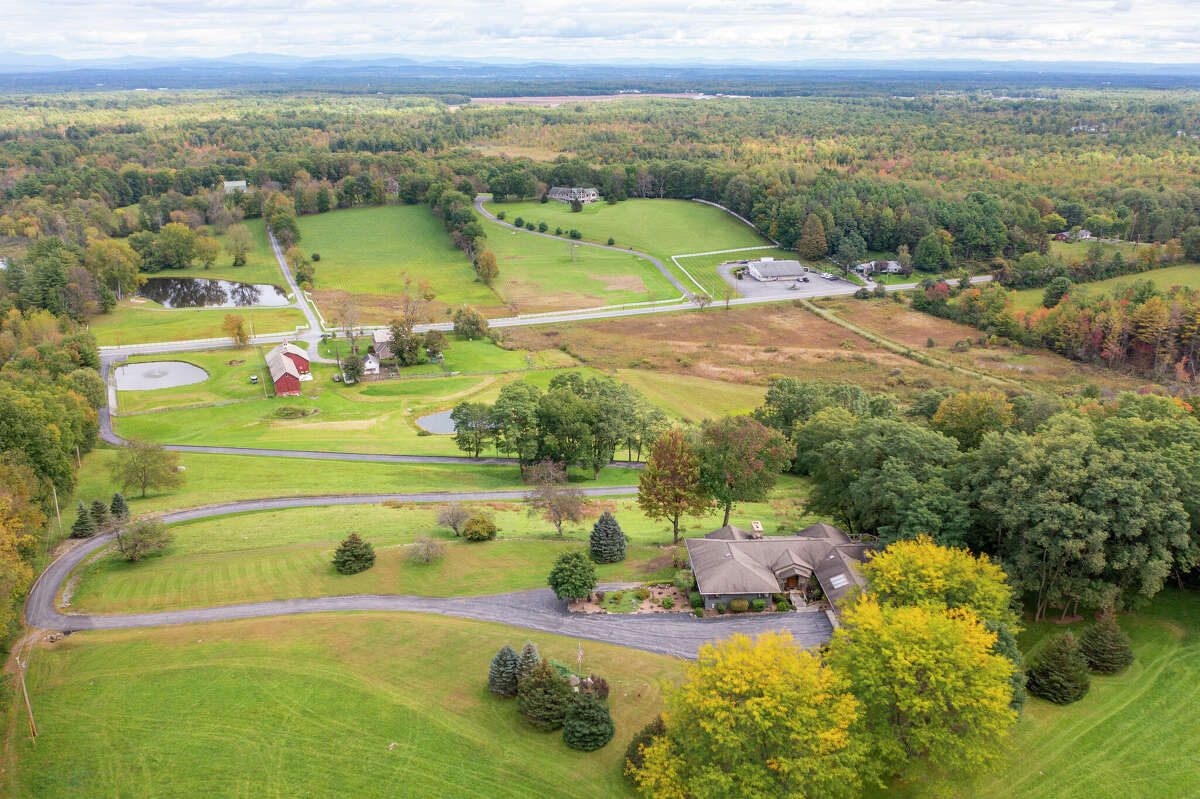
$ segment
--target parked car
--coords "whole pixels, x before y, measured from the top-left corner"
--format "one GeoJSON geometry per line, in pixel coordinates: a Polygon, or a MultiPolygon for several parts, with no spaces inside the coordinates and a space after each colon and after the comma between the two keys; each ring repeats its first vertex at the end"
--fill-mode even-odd
{"type": "Polygon", "coordinates": [[[807,275],[802,277],[801,276],[800,280],[805,283],[809,283],[810,281],[809,277],[807,275]]]}
{"type": "Polygon", "coordinates": [[[250,380],[251,384],[258,384],[259,380],[259,376],[257,374],[253,374],[252,376],[251,374],[250,380]]]}
{"type": "Polygon", "coordinates": [[[828,280],[834,280],[837,278],[832,273],[826,272],[821,273],[821,277],[828,280]]]}

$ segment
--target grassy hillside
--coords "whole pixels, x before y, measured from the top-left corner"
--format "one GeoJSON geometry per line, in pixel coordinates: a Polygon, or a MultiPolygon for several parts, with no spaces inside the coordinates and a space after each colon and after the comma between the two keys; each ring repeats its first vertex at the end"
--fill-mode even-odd
{"type": "Polygon", "coordinates": [[[525,724],[512,701],[496,697],[486,691],[487,664],[502,644],[518,647],[530,636],[544,655],[574,662],[576,641],[485,623],[421,615],[363,613],[243,621],[147,630],[79,633],[33,651],[27,681],[41,736],[31,744],[13,707],[4,794],[13,797],[185,797],[211,795],[246,797],[343,796],[370,797],[609,797],[630,795],[619,768],[627,739],[661,709],[661,684],[679,679],[679,660],[601,644],[584,643],[584,666],[608,679],[617,737],[605,748],[589,754],[567,749],[558,733],[538,734],[525,724]]]}
{"type": "Polygon", "coordinates": [[[119,302],[112,312],[94,317],[89,325],[99,345],[124,345],[221,337],[225,336],[221,326],[227,314],[242,316],[249,326],[252,322],[255,335],[290,332],[307,325],[303,313],[297,308],[283,308],[191,309],[165,310],[153,303],[136,299],[119,302]]]}
{"type": "MultiPolygon", "coordinates": [[[[1191,263],[1156,269],[1141,273],[1120,276],[1110,279],[1083,284],[1092,293],[1108,293],[1120,286],[1130,285],[1136,280],[1149,280],[1162,291],[1175,286],[1180,286],[1192,289],[1200,288],[1200,264],[1191,263]]],[[[1013,302],[1016,309],[1031,310],[1041,306],[1044,288],[1018,290],[1013,293],[1013,302]]]]}

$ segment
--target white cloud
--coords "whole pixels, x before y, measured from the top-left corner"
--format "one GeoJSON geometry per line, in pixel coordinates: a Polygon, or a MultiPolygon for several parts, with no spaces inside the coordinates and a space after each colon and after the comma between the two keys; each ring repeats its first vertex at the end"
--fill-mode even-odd
{"type": "Polygon", "coordinates": [[[993,59],[1195,62],[1194,0],[1077,0],[1068,4],[1042,0],[838,0],[834,3],[775,0],[528,0],[512,3],[442,0],[436,4],[406,0],[63,0],[0,0],[0,51],[50,53],[67,58],[137,56],[211,56],[248,51],[310,56],[379,53],[413,57],[520,58],[543,60],[584,59],[650,59],[730,62],[742,60],[789,62],[820,59],[984,58],[993,59]]]}

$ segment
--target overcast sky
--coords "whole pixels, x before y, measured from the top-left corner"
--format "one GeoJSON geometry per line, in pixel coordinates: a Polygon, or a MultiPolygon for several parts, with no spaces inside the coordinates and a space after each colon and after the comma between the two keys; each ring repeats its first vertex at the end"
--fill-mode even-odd
{"type": "Polygon", "coordinates": [[[366,54],[436,57],[611,60],[628,59],[801,62],[814,59],[956,58],[1176,62],[1200,62],[1200,0],[711,0],[541,0],[481,2],[475,0],[51,0],[0,0],[0,52],[45,53],[67,58],[127,56],[214,56],[250,52],[314,56],[366,54]]]}

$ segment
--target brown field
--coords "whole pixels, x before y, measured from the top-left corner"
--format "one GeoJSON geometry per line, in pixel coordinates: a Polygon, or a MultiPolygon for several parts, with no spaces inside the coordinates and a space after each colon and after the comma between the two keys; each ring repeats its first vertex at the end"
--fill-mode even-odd
{"type": "Polygon", "coordinates": [[[718,306],[701,313],[653,315],[575,324],[508,329],[505,336],[517,346],[539,350],[561,347],[590,366],[609,369],[645,369],[741,384],[764,385],[770,377],[781,375],[809,379],[848,380],[869,389],[908,393],[935,385],[967,386],[972,381],[969,377],[919,363],[876,346],[857,335],[794,306],[776,305],[726,310],[718,306]]]}
{"type": "Polygon", "coordinates": [[[643,279],[637,275],[616,275],[588,274],[589,278],[603,282],[607,291],[617,291],[648,292],[643,279]]]}
{"type": "Polygon", "coordinates": [[[821,307],[866,330],[954,364],[1008,379],[1016,379],[1044,390],[1059,391],[1090,382],[1118,390],[1131,390],[1146,385],[1147,381],[1129,377],[1104,369],[1076,362],[1045,350],[1016,346],[984,346],[976,344],[981,334],[977,329],[916,311],[894,302],[866,302],[850,299],[840,299],[821,302],[821,307]],[[968,351],[954,352],[953,344],[965,340],[974,342],[968,351]],[[926,346],[930,337],[936,343],[932,349],[926,346]]]}
{"type": "MultiPolygon", "coordinates": [[[[351,298],[359,313],[358,324],[385,324],[402,315],[402,302],[399,296],[353,293],[335,289],[319,288],[312,292],[313,299],[324,316],[327,327],[334,327],[338,324],[334,314],[347,297],[351,298]]],[[[429,303],[430,321],[445,321],[456,306],[436,301],[429,303]]],[[[516,312],[510,306],[500,305],[477,306],[477,310],[489,317],[507,316],[516,312]]]]}

